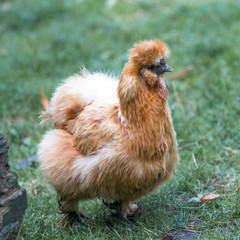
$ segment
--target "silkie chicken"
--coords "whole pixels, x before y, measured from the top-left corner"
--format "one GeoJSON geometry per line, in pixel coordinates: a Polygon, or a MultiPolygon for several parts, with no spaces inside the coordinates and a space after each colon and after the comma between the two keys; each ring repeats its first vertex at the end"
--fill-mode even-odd
{"type": "Polygon", "coordinates": [[[51,120],[55,128],[46,133],[39,145],[38,155],[42,170],[49,183],[53,186],[59,195],[59,208],[65,215],[62,221],[65,226],[78,222],[84,225],[83,215],[78,209],[78,201],[96,198],[103,199],[104,203],[122,220],[127,221],[139,213],[139,208],[133,202],[145,195],[151,193],[172,175],[178,161],[178,156],[176,136],[171,120],[170,110],[168,104],[168,88],[165,82],[164,73],[173,71],[171,67],[166,64],[166,59],[169,54],[169,47],[157,39],[149,41],[143,41],[137,44],[130,50],[129,59],[121,74],[119,82],[114,77],[99,73],[92,74],[83,70],[82,75],[75,75],[66,80],[56,90],[50,102],[50,106],[43,115],[43,122],[51,120]]]}

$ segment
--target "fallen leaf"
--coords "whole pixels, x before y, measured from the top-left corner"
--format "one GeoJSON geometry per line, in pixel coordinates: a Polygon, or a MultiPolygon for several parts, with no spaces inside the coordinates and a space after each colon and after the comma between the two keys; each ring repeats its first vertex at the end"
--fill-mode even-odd
{"type": "Polygon", "coordinates": [[[193,143],[189,143],[179,147],[178,150],[179,151],[181,151],[192,146],[196,145],[196,142],[191,142],[193,143]]]}
{"type": "Polygon", "coordinates": [[[200,199],[202,204],[206,202],[217,198],[220,197],[220,194],[212,193],[213,194],[208,194],[204,196],[200,199]]]}
{"type": "Polygon", "coordinates": [[[227,175],[224,181],[228,181],[231,176],[232,175],[228,174],[227,175]]]}
{"type": "Polygon", "coordinates": [[[49,102],[47,98],[43,92],[41,90],[40,92],[41,98],[41,102],[43,107],[46,112],[47,108],[48,110],[49,102]]]}
{"type": "Polygon", "coordinates": [[[182,201],[185,199],[185,193],[181,194],[177,197],[182,201]]]}
{"type": "Polygon", "coordinates": [[[181,78],[185,78],[188,74],[188,73],[192,71],[194,67],[191,65],[186,66],[185,68],[173,75],[170,75],[168,78],[168,80],[176,80],[181,78]]]}
{"type": "Polygon", "coordinates": [[[15,123],[19,123],[24,121],[24,119],[20,117],[10,117],[8,118],[0,118],[0,122],[8,122],[15,123]]]}

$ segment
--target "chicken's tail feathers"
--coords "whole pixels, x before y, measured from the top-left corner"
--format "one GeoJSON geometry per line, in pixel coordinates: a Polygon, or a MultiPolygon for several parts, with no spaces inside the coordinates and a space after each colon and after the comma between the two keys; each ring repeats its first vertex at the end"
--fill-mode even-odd
{"type": "Polygon", "coordinates": [[[46,122],[51,121],[53,116],[47,111],[42,111],[39,116],[39,117],[41,121],[40,120],[40,125],[44,125],[46,122]]]}
{"type": "Polygon", "coordinates": [[[112,102],[116,101],[117,97],[116,93],[117,83],[114,78],[104,74],[100,73],[89,73],[84,67],[82,70],[82,75],[75,75],[65,80],[56,90],[50,102],[48,109],[39,116],[42,118],[41,125],[49,121],[52,121],[55,127],[61,129],[69,130],[68,125],[70,124],[74,124],[74,119],[89,105],[97,101],[112,102]]]}
{"type": "Polygon", "coordinates": [[[40,143],[39,143],[37,155],[42,170],[48,181],[56,188],[61,190],[65,189],[65,186],[69,186],[68,182],[72,179],[71,168],[71,164],[73,161],[80,154],[76,150],[73,145],[73,136],[66,131],[59,129],[55,129],[47,132],[43,137],[40,143]]]}

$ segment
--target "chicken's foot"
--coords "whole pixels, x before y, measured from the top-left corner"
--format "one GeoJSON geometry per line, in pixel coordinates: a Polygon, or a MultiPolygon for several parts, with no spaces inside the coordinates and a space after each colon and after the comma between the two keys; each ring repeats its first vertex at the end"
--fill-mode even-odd
{"type": "Polygon", "coordinates": [[[110,203],[104,200],[102,200],[103,204],[108,207],[111,211],[111,215],[116,217],[120,220],[125,222],[130,223],[130,220],[133,220],[134,217],[140,214],[141,210],[136,204],[131,203],[127,203],[121,200],[117,201],[116,199],[113,203],[110,203]]]}
{"type": "Polygon", "coordinates": [[[76,212],[68,212],[70,213],[66,213],[64,217],[60,222],[60,225],[63,227],[68,227],[74,225],[75,223],[79,223],[81,225],[86,226],[85,222],[81,219],[80,214],[79,214],[76,212]]]}
{"type": "Polygon", "coordinates": [[[62,214],[64,214],[65,215],[61,221],[60,223],[62,227],[66,227],[71,226],[75,223],[78,223],[85,226],[86,225],[82,218],[86,218],[88,219],[89,217],[85,215],[78,211],[78,201],[64,201],[64,200],[60,198],[58,201],[60,212],[57,213],[62,214]]]}

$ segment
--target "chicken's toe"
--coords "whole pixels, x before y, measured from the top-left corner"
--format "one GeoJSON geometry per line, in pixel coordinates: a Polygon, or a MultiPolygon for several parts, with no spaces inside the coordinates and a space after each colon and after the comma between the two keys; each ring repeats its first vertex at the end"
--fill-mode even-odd
{"type": "Polygon", "coordinates": [[[82,220],[82,216],[88,217],[86,216],[81,213],[73,212],[71,212],[66,214],[65,215],[61,221],[60,220],[60,225],[65,228],[66,227],[72,226],[76,223],[79,223],[81,225],[86,226],[86,223],[82,220]]]}
{"type": "Polygon", "coordinates": [[[86,216],[81,213],[80,214],[76,214],[76,220],[79,224],[80,222],[80,225],[86,226],[86,224],[81,218],[82,216],[86,217],[88,216],[86,216]]]}
{"type": "Polygon", "coordinates": [[[90,219],[89,216],[86,215],[80,212],[79,213],[79,214],[81,218],[90,219]]]}

